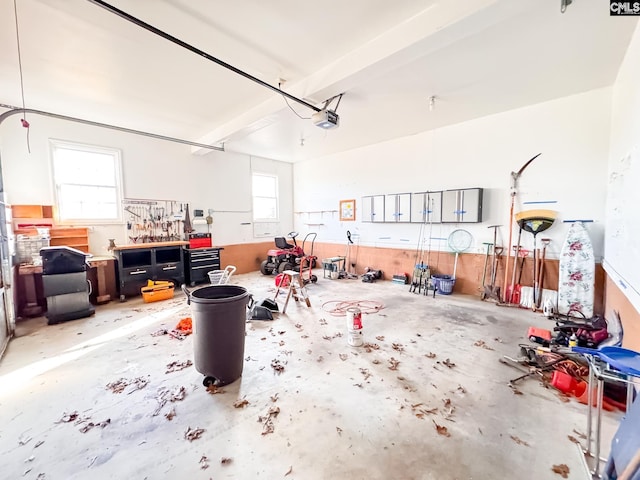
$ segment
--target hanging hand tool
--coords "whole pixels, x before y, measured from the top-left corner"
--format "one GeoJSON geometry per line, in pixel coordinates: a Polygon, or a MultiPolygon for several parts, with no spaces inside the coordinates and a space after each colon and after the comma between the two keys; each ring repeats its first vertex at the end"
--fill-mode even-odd
{"type": "MultiPolygon", "coordinates": [[[[514,265],[512,275],[511,283],[508,289],[508,296],[505,301],[509,304],[513,304],[513,300],[515,284],[516,270],[516,264],[520,248],[522,229],[521,227],[519,228],[517,244],[515,247],[514,261],[514,265]]],[[[507,264],[505,270],[508,266],[509,262],[509,254],[507,257],[507,264]]]]}
{"type": "Polygon", "coordinates": [[[541,241],[543,244],[540,269],[539,276],[539,282],[540,294],[536,300],[536,307],[539,309],[542,303],[542,298],[544,291],[543,284],[544,286],[544,274],[545,266],[546,250],[548,245],[550,244],[551,240],[550,238],[542,238],[541,241]]]}
{"type": "Polygon", "coordinates": [[[483,242],[483,244],[487,246],[485,256],[482,278],[482,289],[481,298],[483,301],[486,297],[486,295],[484,291],[484,288],[486,284],[486,275],[488,263],[488,261],[490,254],[490,250],[493,244],[487,242],[483,242]]]}
{"type": "Polygon", "coordinates": [[[498,256],[502,254],[504,248],[496,246],[497,240],[497,230],[502,225],[492,225],[487,228],[493,228],[493,238],[491,278],[489,285],[484,285],[483,299],[489,298],[493,298],[500,302],[501,300],[500,287],[496,286],[496,282],[498,262],[498,256]]]}

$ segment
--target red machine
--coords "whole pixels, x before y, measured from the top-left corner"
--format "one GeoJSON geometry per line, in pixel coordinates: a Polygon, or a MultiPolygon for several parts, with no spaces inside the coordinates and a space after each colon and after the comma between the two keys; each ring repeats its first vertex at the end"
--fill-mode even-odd
{"type": "MultiPolygon", "coordinates": [[[[314,235],[311,249],[313,252],[313,244],[317,234],[313,233],[308,233],[304,240],[302,247],[297,245],[296,239],[298,232],[291,232],[287,235],[293,240],[293,245],[288,243],[285,237],[276,237],[275,240],[276,249],[270,249],[267,253],[268,258],[261,263],[260,270],[263,275],[269,275],[275,273],[281,273],[287,270],[298,270],[300,267],[301,259],[306,256],[304,250],[305,243],[310,235],[314,235]]],[[[311,258],[312,267],[315,266],[315,258],[311,258]]]]}

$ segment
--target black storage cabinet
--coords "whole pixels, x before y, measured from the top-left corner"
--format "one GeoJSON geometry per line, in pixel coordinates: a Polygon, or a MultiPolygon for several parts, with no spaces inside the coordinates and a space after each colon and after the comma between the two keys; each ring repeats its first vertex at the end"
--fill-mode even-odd
{"type": "Polygon", "coordinates": [[[220,252],[223,248],[207,247],[201,248],[185,249],[186,268],[185,270],[187,283],[192,287],[200,283],[209,283],[208,272],[215,270],[220,270],[221,261],[220,260],[220,252]]]}
{"type": "Polygon", "coordinates": [[[95,309],[91,304],[89,298],[91,287],[87,277],[88,268],[87,259],[89,255],[79,250],[64,246],[56,246],[54,247],[45,247],[40,250],[43,266],[43,292],[47,302],[47,311],[45,316],[50,324],[87,317],[95,313],[95,309]]]}

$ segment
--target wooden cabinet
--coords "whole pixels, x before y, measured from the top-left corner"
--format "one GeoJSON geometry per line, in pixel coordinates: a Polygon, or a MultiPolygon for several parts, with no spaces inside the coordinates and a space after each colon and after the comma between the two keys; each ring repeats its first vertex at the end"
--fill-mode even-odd
{"type": "Polygon", "coordinates": [[[442,193],[442,223],[478,223],[482,222],[482,212],[483,188],[471,188],[469,189],[447,190],[442,193]]]}
{"type": "Polygon", "coordinates": [[[189,242],[157,242],[159,243],[136,244],[116,247],[113,251],[117,261],[117,269],[120,301],[124,300],[126,296],[140,295],[140,289],[147,285],[148,280],[161,280],[172,281],[177,288],[185,282],[184,267],[184,247],[189,242]]]}
{"type": "Polygon", "coordinates": [[[82,251],[89,254],[88,228],[78,227],[55,227],[50,229],[50,246],[68,246],[82,251]]]}

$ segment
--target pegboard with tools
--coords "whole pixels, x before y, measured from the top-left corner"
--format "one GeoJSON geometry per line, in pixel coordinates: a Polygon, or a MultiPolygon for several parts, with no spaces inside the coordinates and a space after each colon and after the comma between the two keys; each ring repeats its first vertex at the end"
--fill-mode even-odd
{"type": "Polygon", "coordinates": [[[156,242],[179,241],[186,240],[188,233],[193,231],[190,218],[188,203],[169,200],[123,199],[123,216],[126,226],[126,238],[128,244],[152,243],[156,242]]]}

